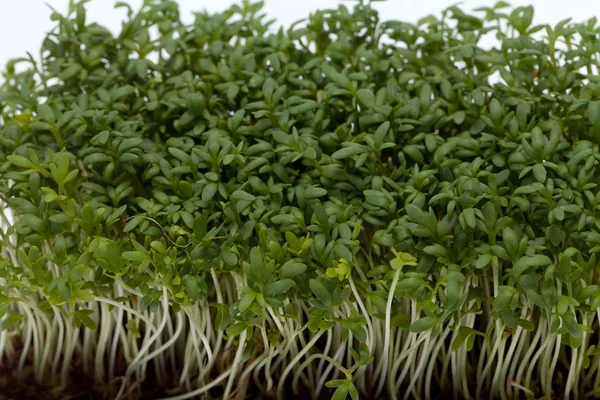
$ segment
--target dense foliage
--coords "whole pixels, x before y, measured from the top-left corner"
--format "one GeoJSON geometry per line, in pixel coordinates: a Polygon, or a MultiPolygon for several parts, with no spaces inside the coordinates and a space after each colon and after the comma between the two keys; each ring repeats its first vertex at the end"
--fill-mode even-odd
{"type": "Polygon", "coordinates": [[[503,2],[470,15],[456,6],[417,22],[382,21],[367,0],[316,12],[304,23],[275,31],[258,4],[243,3],[218,14],[197,13],[192,24],[181,23],[176,1],[147,1],[138,13],[124,6],[128,16],[117,36],[95,23],[86,23],[85,1],[71,3],[68,15],[52,14],[57,26],[44,40],[38,64],[32,56],[9,63],[0,92],[0,197],[14,217],[4,213],[0,270],[0,364],[17,355],[19,373],[31,363],[38,381],[65,386],[75,359],[112,398],[135,397],[151,375],[172,399],[269,395],[292,399],[292,393],[347,398],[429,398],[443,393],[466,398],[529,398],[561,394],[583,398],[600,393],[600,281],[595,253],[600,250],[600,80],[597,75],[600,27],[595,21],[532,26],[532,7],[511,8],[503,2]],[[491,48],[480,42],[494,38],[491,48]]]}

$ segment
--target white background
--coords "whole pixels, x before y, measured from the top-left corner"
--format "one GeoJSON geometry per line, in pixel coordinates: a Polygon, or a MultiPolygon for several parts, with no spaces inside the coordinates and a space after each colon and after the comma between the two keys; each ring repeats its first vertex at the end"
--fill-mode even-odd
{"type": "MultiPolygon", "coordinates": [[[[48,4],[62,13],[67,10],[69,0],[0,0],[0,71],[4,71],[4,66],[9,59],[24,56],[27,50],[37,57],[43,36],[55,25],[50,19],[51,11],[48,4]]],[[[600,18],[600,0],[514,0],[509,2],[512,6],[533,5],[535,9],[534,24],[549,23],[553,25],[566,18],[573,18],[573,21],[583,21],[595,16],[600,18]]],[[[384,2],[375,3],[375,7],[380,11],[381,19],[392,19],[413,22],[429,14],[439,16],[441,11],[457,2],[453,0],[388,0],[384,2]]],[[[266,0],[264,9],[269,19],[275,19],[278,25],[288,26],[293,22],[308,17],[310,12],[319,9],[337,7],[341,0],[266,0]]],[[[120,22],[125,15],[123,9],[115,10],[113,6],[116,0],[93,0],[87,4],[88,19],[100,23],[116,33],[120,27],[120,22]]],[[[214,11],[222,11],[230,5],[242,1],[222,0],[179,0],[181,15],[184,22],[193,21],[192,12],[205,10],[214,11]]],[[[469,11],[480,6],[492,6],[496,2],[489,0],[465,0],[460,3],[462,8],[469,11]]],[[[141,4],[141,0],[122,0],[137,8],[141,4]]],[[[347,7],[352,7],[353,2],[345,1],[347,7]]]]}

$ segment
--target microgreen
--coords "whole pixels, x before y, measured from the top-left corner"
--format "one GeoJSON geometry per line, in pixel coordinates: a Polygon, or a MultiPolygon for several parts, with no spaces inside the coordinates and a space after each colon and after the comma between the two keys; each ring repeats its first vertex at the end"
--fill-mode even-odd
{"type": "Polygon", "coordinates": [[[533,26],[533,7],[512,7],[503,1],[469,12],[455,6],[412,23],[382,19],[370,0],[362,0],[314,13],[290,27],[273,32],[260,3],[241,2],[220,13],[198,12],[191,24],[183,24],[176,1],[145,0],[138,12],[119,2],[128,14],[118,35],[87,19],[85,0],[71,0],[67,14],[51,13],[56,27],[44,38],[38,63],[30,56],[13,60],[6,67],[0,93],[0,200],[6,208],[0,215],[0,366],[15,359],[17,375],[23,380],[30,363],[37,382],[66,388],[76,361],[110,399],[140,398],[144,385],[160,386],[171,400],[207,395],[233,399],[273,396],[283,399],[309,392],[312,398],[431,398],[439,395],[458,398],[593,397],[600,387],[600,283],[596,261],[600,246],[600,92],[597,20],[533,26]],[[481,44],[491,33],[497,40],[491,47],[481,44]]]}

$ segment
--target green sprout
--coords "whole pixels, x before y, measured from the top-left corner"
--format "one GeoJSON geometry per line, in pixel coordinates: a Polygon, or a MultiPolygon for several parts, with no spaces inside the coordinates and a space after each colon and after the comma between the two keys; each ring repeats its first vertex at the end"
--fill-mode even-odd
{"type": "Polygon", "coordinates": [[[117,35],[87,17],[87,0],[70,0],[67,14],[51,11],[55,27],[43,38],[39,56],[27,55],[7,63],[0,86],[0,379],[1,393],[17,398],[30,388],[38,398],[75,398],[85,381],[90,397],[136,400],[153,394],[166,400],[287,398],[378,399],[483,398],[508,400],[544,398],[587,399],[600,397],[600,276],[597,269],[600,246],[600,26],[595,18],[580,23],[565,19],[554,26],[534,24],[534,8],[498,2],[470,11],[455,6],[413,22],[382,18],[377,1],[360,0],[317,11],[293,26],[273,30],[260,2],[243,1],[217,13],[197,12],[189,23],[174,0],[145,0],[138,11],[121,2],[125,19],[117,35]]]}
{"type": "Polygon", "coordinates": [[[334,267],[328,268],[326,271],[326,275],[331,278],[338,278],[340,282],[350,277],[351,273],[351,267],[349,263],[346,259],[342,258],[337,262],[333,262],[334,267]]]}
{"type": "Polygon", "coordinates": [[[409,253],[402,252],[398,253],[395,249],[392,248],[392,251],[396,257],[390,261],[390,265],[393,269],[397,271],[401,270],[405,266],[417,266],[417,259],[409,253]]]}

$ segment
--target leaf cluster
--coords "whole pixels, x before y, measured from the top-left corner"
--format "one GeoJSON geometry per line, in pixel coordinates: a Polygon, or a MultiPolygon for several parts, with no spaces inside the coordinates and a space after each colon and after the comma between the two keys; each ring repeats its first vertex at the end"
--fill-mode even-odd
{"type": "MultiPolygon", "coordinates": [[[[597,76],[600,27],[596,21],[533,26],[531,6],[508,9],[503,2],[470,15],[456,6],[417,22],[383,21],[368,1],[316,12],[303,24],[272,32],[259,3],[235,5],[220,14],[197,13],[191,25],[182,23],[176,1],[146,1],[138,12],[130,11],[119,35],[86,20],[85,2],[73,3],[69,15],[52,14],[57,26],[43,41],[39,66],[29,58],[14,60],[7,67],[0,93],[0,197],[14,213],[15,221],[3,239],[1,312],[11,314],[6,303],[37,292],[51,305],[71,304],[75,324],[96,328],[83,303],[109,294],[115,282],[142,294],[142,305],[156,311],[165,286],[175,311],[194,304],[211,305],[216,326],[232,336],[264,325],[272,308],[286,318],[304,320],[313,333],[340,324],[361,342],[366,341],[365,319],[360,312],[342,320],[335,311],[352,300],[351,280],[371,317],[384,320],[394,274],[400,275],[392,297],[410,299],[418,305],[418,319],[407,318],[399,300],[392,303],[393,326],[416,333],[458,325],[463,315],[485,312],[509,328],[535,329],[545,322],[573,348],[580,347],[584,331],[594,330],[581,322],[600,306],[596,254],[600,249],[600,81],[597,76]],[[231,304],[218,304],[213,273],[220,280],[239,276],[238,299],[231,304]],[[499,39],[496,47],[482,48],[479,42],[491,32],[499,39]],[[30,66],[18,73],[17,63],[30,66]]],[[[456,351],[465,341],[470,349],[486,327],[460,328],[453,345],[456,351]]],[[[356,391],[350,380],[331,384],[344,394],[356,391]]]]}

